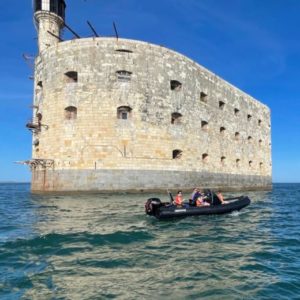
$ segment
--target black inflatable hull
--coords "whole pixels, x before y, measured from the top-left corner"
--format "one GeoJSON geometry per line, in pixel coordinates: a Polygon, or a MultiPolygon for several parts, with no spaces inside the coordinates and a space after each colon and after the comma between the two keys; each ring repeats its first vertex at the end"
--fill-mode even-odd
{"type": "Polygon", "coordinates": [[[229,203],[212,206],[192,207],[194,206],[178,207],[173,205],[165,206],[160,206],[155,213],[154,216],[159,219],[177,218],[182,217],[194,216],[203,215],[224,214],[229,213],[233,211],[238,211],[245,207],[249,205],[251,201],[247,196],[242,196],[233,201],[229,201],[229,203]]]}

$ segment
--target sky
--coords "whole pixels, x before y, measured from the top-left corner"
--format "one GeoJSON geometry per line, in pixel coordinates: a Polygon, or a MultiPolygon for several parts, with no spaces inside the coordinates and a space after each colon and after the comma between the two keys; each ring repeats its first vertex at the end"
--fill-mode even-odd
{"type": "MultiPolygon", "coordinates": [[[[102,36],[110,36],[114,34],[112,23],[116,23],[120,37],[145,41],[170,48],[185,55],[271,108],[273,182],[300,182],[300,31],[300,1],[296,0],[159,0],[67,0],[66,23],[84,38],[92,35],[86,23],[88,19],[102,36]]],[[[30,120],[33,89],[33,82],[30,78],[34,72],[31,63],[23,59],[23,54],[33,57],[37,55],[37,36],[33,23],[31,0],[0,1],[0,23],[1,29],[0,64],[0,181],[14,181],[29,182],[31,175],[28,167],[13,162],[31,158],[31,134],[24,125],[30,120]]],[[[73,37],[66,31],[63,38],[68,39],[73,37]]]]}

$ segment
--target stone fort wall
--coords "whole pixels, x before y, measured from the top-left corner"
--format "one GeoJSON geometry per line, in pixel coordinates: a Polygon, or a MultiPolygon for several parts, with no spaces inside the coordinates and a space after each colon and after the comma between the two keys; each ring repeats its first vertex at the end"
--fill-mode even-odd
{"type": "Polygon", "coordinates": [[[184,56],[166,48],[138,41],[110,38],[91,38],[73,40],[59,43],[41,52],[36,60],[35,79],[34,120],[42,125],[34,133],[33,159],[46,159],[52,162],[48,165],[37,165],[32,168],[32,191],[68,191],[163,190],[167,188],[191,188],[195,186],[219,187],[225,189],[268,189],[271,185],[271,163],[270,112],[269,108],[236,88],[201,66],[184,56]]]}

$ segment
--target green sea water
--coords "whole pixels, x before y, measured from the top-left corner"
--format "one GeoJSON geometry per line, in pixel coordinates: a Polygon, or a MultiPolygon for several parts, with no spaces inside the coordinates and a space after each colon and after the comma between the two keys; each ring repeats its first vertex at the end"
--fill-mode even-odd
{"type": "Polygon", "coordinates": [[[163,200],[168,200],[167,195],[139,194],[110,194],[50,195],[44,196],[32,195],[28,184],[0,184],[0,299],[178,299],[300,299],[300,184],[275,184],[272,192],[246,192],[253,202],[242,211],[220,216],[201,216],[169,221],[159,221],[144,214],[144,203],[148,197],[158,196],[163,200]]]}

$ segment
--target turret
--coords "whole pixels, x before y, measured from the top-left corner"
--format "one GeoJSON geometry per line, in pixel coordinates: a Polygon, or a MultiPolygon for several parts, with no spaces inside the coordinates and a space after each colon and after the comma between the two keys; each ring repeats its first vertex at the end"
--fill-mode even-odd
{"type": "Polygon", "coordinates": [[[66,5],[64,0],[33,0],[34,18],[36,26],[38,33],[38,40],[39,52],[41,52],[45,49],[58,43],[60,38],[61,31],[64,25],[65,17],[65,11],[66,5]]]}

